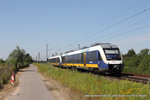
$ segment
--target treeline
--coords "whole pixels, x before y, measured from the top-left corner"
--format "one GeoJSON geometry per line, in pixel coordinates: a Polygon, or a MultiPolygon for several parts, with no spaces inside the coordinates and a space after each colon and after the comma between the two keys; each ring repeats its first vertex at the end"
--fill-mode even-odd
{"type": "Polygon", "coordinates": [[[7,65],[6,64],[6,63],[1,57],[0,62],[0,68],[7,65]]]}
{"type": "Polygon", "coordinates": [[[143,49],[139,52],[141,53],[135,54],[137,53],[133,50],[135,49],[132,49],[128,50],[127,54],[123,55],[125,67],[124,65],[124,72],[136,73],[143,74],[150,74],[150,49],[143,49]]]}
{"type": "Polygon", "coordinates": [[[33,61],[31,56],[29,55],[31,54],[26,53],[24,49],[20,49],[18,45],[16,48],[17,49],[15,49],[11,52],[5,62],[3,59],[0,59],[0,88],[4,87],[3,86],[3,84],[7,83],[7,82],[10,78],[11,73],[12,71],[17,72],[19,69],[20,68],[28,66],[28,64],[32,63],[33,61]]]}

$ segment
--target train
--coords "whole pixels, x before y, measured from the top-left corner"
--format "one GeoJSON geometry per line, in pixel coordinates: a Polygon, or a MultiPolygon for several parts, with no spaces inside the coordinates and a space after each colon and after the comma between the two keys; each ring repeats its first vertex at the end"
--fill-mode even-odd
{"type": "Polygon", "coordinates": [[[122,54],[118,46],[114,45],[115,44],[105,43],[99,43],[99,44],[85,48],[78,50],[67,52],[60,55],[53,56],[48,58],[49,65],[50,64],[54,66],[62,67],[63,68],[67,67],[75,69],[79,69],[77,68],[84,69],[98,72],[105,73],[121,73],[123,71],[123,67],[124,67],[122,54]]]}

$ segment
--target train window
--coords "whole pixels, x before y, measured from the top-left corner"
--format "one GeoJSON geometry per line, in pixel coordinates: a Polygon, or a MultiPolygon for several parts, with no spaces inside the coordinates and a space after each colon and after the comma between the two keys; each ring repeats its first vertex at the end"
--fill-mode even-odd
{"type": "Polygon", "coordinates": [[[81,57],[80,53],[79,55],[78,53],[78,63],[82,62],[80,61],[81,57]]]}
{"type": "Polygon", "coordinates": [[[71,63],[75,62],[74,61],[74,57],[75,56],[71,55],[71,63]]]}
{"type": "Polygon", "coordinates": [[[83,63],[83,53],[81,53],[79,54],[71,55],[62,57],[62,62],[65,63],[65,62],[68,63],[83,63]]]}
{"type": "Polygon", "coordinates": [[[79,63],[79,54],[77,54],[77,63],[79,63]]]}
{"type": "Polygon", "coordinates": [[[74,57],[75,61],[73,62],[78,63],[82,63],[82,54],[80,53],[81,54],[76,54],[74,57]]]}
{"type": "Polygon", "coordinates": [[[73,59],[71,54],[70,59],[70,63],[72,63],[73,59]]]}
{"type": "Polygon", "coordinates": [[[69,56],[69,63],[71,63],[71,56],[69,56]]]}
{"type": "Polygon", "coordinates": [[[78,63],[78,55],[76,53],[75,58],[75,63],[78,63]]]}
{"type": "Polygon", "coordinates": [[[68,55],[67,57],[67,63],[71,62],[70,61],[70,57],[68,55]]]}
{"type": "Polygon", "coordinates": [[[65,63],[67,63],[67,56],[65,56],[65,63]]]}
{"type": "Polygon", "coordinates": [[[97,61],[97,51],[90,51],[92,52],[87,52],[87,62],[92,61],[97,61]]]}
{"type": "Polygon", "coordinates": [[[67,63],[72,63],[73,61],[73,57],[74,56],[70,55],[68,56],[67,57],[67,63]]]}
{"type": "Polygon", "coordinates": [[[69,56],[67,56],[67,61],[65,62],[69,63],[69,56]]]}
{"type": "Polygon", "coordinates": [[[71,63],[71,56],[69,56],[69,63],[71,63]]]}
{"type": "Polygon", "coordinates": [[[76,55],[73,56],[74,63],[76,63],[76,55]]]}
{"type": "Polygon", "coordinates": [[[69,61],[67,62],[72,63],[73,62],[73,58],[72,55],[69,55],[69,59],[68,57],[69,61]]]}
{"type": "Polygon", "coordinates": [[[81,57],[81,63],[84,63],[83,56],[84,54],[82,52],[81,57]]]}

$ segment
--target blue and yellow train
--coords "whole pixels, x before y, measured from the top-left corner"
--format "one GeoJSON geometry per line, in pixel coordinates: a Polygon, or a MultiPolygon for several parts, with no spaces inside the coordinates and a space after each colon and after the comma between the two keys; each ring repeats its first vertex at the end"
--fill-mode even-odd
{"type": "Polygon", "coordinates": [[[51,57],[48,59],[50,64],[55,66],[64,67],[81,68],[91,70],[102,72],[117,73],[121,73],[123,69],[123,60],[122,55],[119,48],[115,45],[113,45],[109,43],[101,43],[101,44],[94,46],[89,47],[84,49],[74,51],[51,57]]]}

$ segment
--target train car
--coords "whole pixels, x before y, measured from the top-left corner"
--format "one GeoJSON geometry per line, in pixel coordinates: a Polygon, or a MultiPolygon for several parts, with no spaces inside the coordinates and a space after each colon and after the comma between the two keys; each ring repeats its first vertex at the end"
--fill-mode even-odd
{"type": "Polygon", "coordinates": [[[49,63],[54,66],[61,66],[62,64],[62,59],[60,55],[56,55],[58,56],[49,57],[48,60],[49,63]]]}
{"type": "Polygon", "coordinates": [[[123,60],[122,55],[119,48],[115,45],[113,45],[109,43],[101,43],[101,44],[94,46],[89,47],[84,49],[74,51],[62,54],[60,58],[61,59],[61,63],[60,61],[62,67],[68,67],[77,68],[81,68],[85,69],[92,70],[100,72],[118,73],[121,73],[123,69],[123,60]]]}

